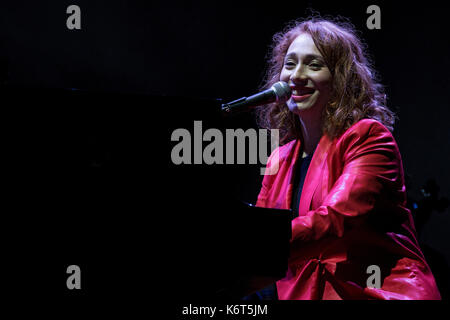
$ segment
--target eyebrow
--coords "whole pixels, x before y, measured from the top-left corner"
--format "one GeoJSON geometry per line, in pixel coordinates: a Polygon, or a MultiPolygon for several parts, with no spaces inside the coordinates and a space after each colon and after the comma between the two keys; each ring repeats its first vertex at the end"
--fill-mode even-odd
{"type": "MultiPolygon", "coordinates": [[[[313,54],[307,54],[306,56],[305,54],[305,59],[316,58],[323,60],[323,57],[319,55],[313,54]]],[[[285,60],[286,59],[297,55],[293,52],[290,53],[285,56],[285,60]]]]}

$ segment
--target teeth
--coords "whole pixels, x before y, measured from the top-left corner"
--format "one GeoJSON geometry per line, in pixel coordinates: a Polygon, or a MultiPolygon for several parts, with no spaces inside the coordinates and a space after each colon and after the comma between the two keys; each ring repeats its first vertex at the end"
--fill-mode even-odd
{"type": "Polygon", "coordinates": [[[297,90],[292,90],[292,94],[298,96],[300,96],[313,93],[313,90],[307,91],[302,93],[297,90]]]}

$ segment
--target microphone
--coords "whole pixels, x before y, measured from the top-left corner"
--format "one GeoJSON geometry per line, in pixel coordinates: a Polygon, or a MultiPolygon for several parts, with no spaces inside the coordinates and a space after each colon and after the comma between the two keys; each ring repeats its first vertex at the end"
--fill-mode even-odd
{"type": "Polygon", "coordinates": [[[287,83],[283,81],[279,81],[270,88],[266,90],[248,97],[243,97],[228,103],[222,104],[222,112],[226,114],[237,113],[247,111],[252,108],[265,104],[275,102],[283,103],[287,101],[291,94],[291,89],[287,83]]]}

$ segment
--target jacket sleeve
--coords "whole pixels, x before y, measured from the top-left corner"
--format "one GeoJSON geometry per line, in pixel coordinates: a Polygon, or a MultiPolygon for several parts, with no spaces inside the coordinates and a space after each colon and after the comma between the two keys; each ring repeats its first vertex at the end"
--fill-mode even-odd
{"type": "MultiPolygon", "coordinates": [[[[389,197],[395,204],[404,197],[403,171],[399,152],[395,140],[389,131],[378,122],[372,121],[360,126],[356,125],[347,130],[336,147],[340,156],[332,161],[342,161],[343,169],[321,205],[316,209],[300,215],[292,221],[292,241],[298,240],[302,241],[317,240],[328,235],[342,236],[345,231],[344,227],[354,226],[364,221],[368,214],[381,204],[389,202],[385,197],[389,197]]],[[[330,167],[331,172],[335,168],[330,167]]]]}

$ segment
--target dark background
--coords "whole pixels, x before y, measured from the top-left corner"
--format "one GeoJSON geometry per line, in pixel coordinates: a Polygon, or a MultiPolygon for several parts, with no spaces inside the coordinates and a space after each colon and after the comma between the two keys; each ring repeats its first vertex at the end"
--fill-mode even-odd
{"type": "MultiPolygon", "coordinates": [[[[4,86],[17,95],[2,103],[3,114],[14,113],[13,126],[10,119],[3,117],[8,145],[25,152],[17,146],[27,139],[29,148],[36,148],[34,156],[8,158],[17,164],[22,160],[30,168],[38,163],[52,171],[55,167],[46,155],[56,151],[37,147],[26,130],[33,127],[43,140],[60,135],[56,130],[42,134],[50,123],[60,127],[61,132],[72,132],[71,141],[85,141],[89,147],[86,168],[100,158],[98,166],[108,162],[108,151],[132,152],[130,146],[119,148],[123,125],[117,122],[122,116],[127,128],[138,126],[146,130],[136,131],[135,135],[147,134],[148,150],[153,150],[160,160],[159,165],[170,161],[170,150],[166,146],[171,128],[177,128],[172,119],[185,114],[201,102],[208,106],[217,105],[216,99],[231,100],[257,92],[265,71],[265,60],[273,34],[281,30],[289,20],[308,16],[313,11],[325,15],[348,17],[365,41],[388,96],[388,104],[399,116],[394,133],[402,155],[411,207],[422,199],[421,188],[432,178],[440,188],[438,197],[448,197],[450,192],[449,153],[448,142],[450,138],[448,101],[450,61],[446,10],[442,2],[399,3],[360,1],[354,3],[334,1],[293,1],[271,3],[253,2],[93,1],[69,1],[3,1],[0,8],[0,39],[2,64],[7,66],[4,86]],[[66,9],[71,3],[81,7],[81,30],[67,30],[66,25],[66,9]],[[366,9],[372,3],[381,7],[381,30],[368,30],[366,9]],[[68,100],[72,87],[81,92],[99,93],[95,99],[68,100]],[[75,119],[97,133],[78,139],[75,119]],[[105,126],[108,113],[114,120],[105,126]],[[67,114],[75,116],[65,123],[67,114]],[[96,129],[97,120],[103,124],[96,129]],[[126,98],[116,98],[125,93],[126,98]]],[[[439,279],[443,296],[447,297],[450,256],[450,216],[447,208],[441,212],[432,209],[428,219],[420,220],[420,242],[434,273],[439,279]]],[[[225,170],[235,179],[230,184],[233,196],[254,203],[260,186],[259,166],[247,165],[225,170]]],[[[169,182],[164,188],[171,197],[162,204],[151,198],[152,205],[164,207],[177,200],[177,192],[169,182]]],[[[228,126],[255,127],[251,114],[241,116],[228,126]]],[[[51,216],[47,222],[63,233],[64,228],[51,216]]],[[[63,161],[74,162],[78,155],[72,150],[63,161]]],[[[85,259],[86,268],[101,268],[94,265],[85,259]]],[[[64,141],[59,141],[59,146],[64,150],[64,141]]],[[[199,176],[210,174],[199,170],[199,176]]],[[[152,226],[158,230],[165,226],[152,226]]]]}

